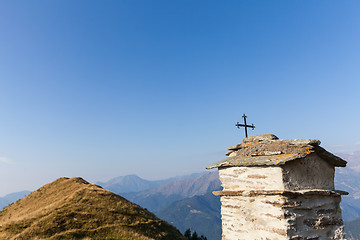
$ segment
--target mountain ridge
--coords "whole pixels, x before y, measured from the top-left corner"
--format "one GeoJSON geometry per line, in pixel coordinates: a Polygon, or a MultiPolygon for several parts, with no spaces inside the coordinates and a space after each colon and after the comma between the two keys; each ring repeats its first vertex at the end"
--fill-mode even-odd
{"type": "Polygon", "coordinates": [[[133,192],[138,192],[147,190],[159,187],[170,182],[178,180],[190,178],[199,176],[202,173],[194,173],[186,175],[173,177],[165,179],[157,180],[147,180],[140,177],[135,174],[131,174],[123,176],[119,176],[111,179],[105,182],[98,182],[95,184],[102,186],[102,187],[118,194],[133,192]]]}
{"type": "Polygon", "coordinates": [[[164,207],[176,201],[181,200],[185,198],[189,198],[198,195],[203,195],[207,193],[212,191],[219,190],[220,182],[217,171],[211,171],[213,172],[208,172],[196,177],[174,181],[163,185],[157,188],[147,190],[136,193],[126,193],[120,194],[125,198],[155,213],[164,207]]]}
{"type": "Polygon", "coordinates": [[[51,183],[47,184],[20,200],[0,211],[0,239],[82,239],[88,237],[92,238],[133,239],[145,240],[152,239],[165,239],[163,240],[185,239],[178,230],[164,221],[159,219],[153,214],[137,205],[128,201],[122,197],[100,187],[94,184],[90,184],[80,177],[75,178],[60,178],[51,183]]]}

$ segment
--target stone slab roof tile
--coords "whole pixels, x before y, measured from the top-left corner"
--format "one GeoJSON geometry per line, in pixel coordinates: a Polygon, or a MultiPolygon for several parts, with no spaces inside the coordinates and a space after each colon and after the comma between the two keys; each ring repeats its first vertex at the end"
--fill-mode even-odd
{"type": "Polygon", "coordinates": [[[207,169],[234,166],[261,166],[282,165],[287,162],[306,157],[308,154],[316,154],[325,160],[337,167],[345,167],[347,162],[340,158],[332,154],[319,146],[321,142],[319,140],[311,139],[278,139],[275,135],[269,134],[257,135],[245,138],[241,144],[230,146],[226,155],[229,155],[229,157],[207,167],[207,169]]]}

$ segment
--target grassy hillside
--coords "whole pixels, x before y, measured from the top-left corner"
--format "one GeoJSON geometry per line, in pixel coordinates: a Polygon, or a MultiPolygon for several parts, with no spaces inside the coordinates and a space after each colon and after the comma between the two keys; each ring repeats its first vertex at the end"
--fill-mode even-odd
{"type": "Polygon", "coordinates": [[[80,178],[61,178],[51,183],[46,185],[29,195],[4,209],[0,213],[0,239],[131,239],[135,240],[162,239],[171,240],[184,238],[177,229],[165,222],[159,219],[154,215],[148,211],[107,190],[103,189],[97,185],[93,185],[80,178]]]}

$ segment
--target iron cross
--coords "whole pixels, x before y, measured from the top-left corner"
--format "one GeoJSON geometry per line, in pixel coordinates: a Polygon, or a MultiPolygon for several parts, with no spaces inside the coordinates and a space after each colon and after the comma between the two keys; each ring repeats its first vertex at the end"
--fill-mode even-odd
{"type": "Polygon", "coordinates": [[[246,120],[247,117],[244,113],[243,116],[242,116],[244,120],[244,124],[240,124],[238,121],[235,125],[237,128],[244,127],[245,129],[245,136],[248,137],[247,130],[247,128],[252,128],[254,130],[255,127],[254,124],[250,125],[247,125],[246,120]]]}

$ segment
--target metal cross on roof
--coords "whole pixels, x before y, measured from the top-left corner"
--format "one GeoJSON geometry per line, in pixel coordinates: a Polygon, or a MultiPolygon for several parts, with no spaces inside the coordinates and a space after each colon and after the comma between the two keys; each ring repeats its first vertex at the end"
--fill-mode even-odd
{"type": "Polygon", "coordinates": [[[254,130],[255,127],[254,124],[250,125],[247,125],[246,120],[247,117],[244,113],[243,116],[242,116],[244,120],[244,124],[240,124],[238,121],[235,125],[237,128],[244,127],[245,129],[245,136],[248,137],[247,130],[247,128],[252,128],[254,130]]]}

